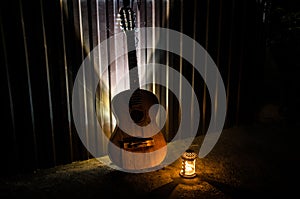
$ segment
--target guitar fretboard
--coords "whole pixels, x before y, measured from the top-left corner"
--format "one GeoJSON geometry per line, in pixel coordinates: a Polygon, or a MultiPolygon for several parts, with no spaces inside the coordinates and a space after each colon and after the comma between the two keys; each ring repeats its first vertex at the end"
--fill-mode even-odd
{"type": "MultiPolygon", "coordinates": [[[[127,40],[127,46],[128,50],[131,50],[128,53],[128,62],[129,70],[133,69],[136,67],[137,67],[136,47],[135,46],[135,31],[133,30],[131,30],[126,32],[127,40]]],[[[131,71],[130,74],[130,88],[139,88],[139,79],[138,68],[135,68],[137,69],[131,71]]]]}

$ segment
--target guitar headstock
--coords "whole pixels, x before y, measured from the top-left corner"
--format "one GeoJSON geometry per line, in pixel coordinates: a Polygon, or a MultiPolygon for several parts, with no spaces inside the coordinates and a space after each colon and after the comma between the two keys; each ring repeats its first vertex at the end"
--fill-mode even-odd
{"type": "Polygon", "coordinates": [[[119,14],[120,26],[123,31],[127,31],[134,30],[135,28],[135,17],[136,19],[135,12],[129,7],[122,7],[119,12],[119,14]]]}

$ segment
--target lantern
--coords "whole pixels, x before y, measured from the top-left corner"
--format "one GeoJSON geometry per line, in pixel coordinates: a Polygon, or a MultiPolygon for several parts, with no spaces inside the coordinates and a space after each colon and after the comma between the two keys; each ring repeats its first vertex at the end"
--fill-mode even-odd
{"type": "Polygon", "coordinates": [[[180,174],[181,177],[188,178],[192,178],[196,176],[196,161],[197,155],[193,150],[189,149],[181,156],[182,160],[181,170],[179,174],[180,174]]]}

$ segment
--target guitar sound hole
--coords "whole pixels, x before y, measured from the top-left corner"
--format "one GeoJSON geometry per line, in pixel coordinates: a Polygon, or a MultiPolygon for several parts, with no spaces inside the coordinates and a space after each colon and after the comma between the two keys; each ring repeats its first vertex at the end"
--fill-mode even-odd
{"type": "Polygon", "coordinates": [[[130,113],[132,119],[135,123],[139,123],[143,121],[144,117],[144,115],[143,111],[137,110],[132,110],[130,113]]]}

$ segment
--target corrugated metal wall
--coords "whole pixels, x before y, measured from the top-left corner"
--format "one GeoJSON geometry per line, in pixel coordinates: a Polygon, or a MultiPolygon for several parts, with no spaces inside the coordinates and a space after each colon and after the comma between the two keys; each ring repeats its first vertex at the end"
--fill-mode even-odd
{"type": "MultiPolygon", "coordinates": [[[[121,31],[116,24],[118,10],[123,5],[123,1],[89,0],[18,1],[1,1],[0,25],[1,31],[1,57],[0,62],[1,66],[3,110],[1,145],[2,163],[5,168],[2,173],[21,173],[87,159],[92,157],[82,144],[78,136],[73,122],[71,105],[73,84],[79,67],[89,52],[101,42],[121,31]]],[[[229,0],[196,0],[192,1],[174,0],[142,0],[130,2],[137,15],[137,27],[163,27],[173,29],[184,33],[196,40],[206,49],[218,67],[224,81],[226,89],[228,109],[225,128],[251,121],[255,104],[253,100],[253,80],[258,78],[257,69],[261,68],[264,50],[263,1],[229,0]]],[[[186,77],[194,88],[200,103],[201,113],[201,120],[198,134],[204,134],[210,117],[210,101],[204,81],[199,74],[194,73],[193,67],[179,56],[166,52],[139,51],[139,65],[153,61],[170,65],[186,77]]],[[[170,140],[175,133],[178,126],[178,103],[171,93],[160,87],[153,85],[148,88],[158,95],[161,103],[167,106],[168,111],[168,121],[164,128],[166,139],[170,140]]],[[[110,70],[105,79],[111,85],[117,82],[118,74],[126,70],[126,58],[118,61],[110,66],[110,70]]],[[[97,103],[97,112],[102,119],[98,121],[103,125],[113,120],[109,106],[97,103]]],[[[111,96],[110,88],[103,90],[100,83],[100,96],[108,102],[111,96]]],[[[116,48],[124,47],[122,42],[116,41],[108,46],[111,57],[116,48]]]]}

